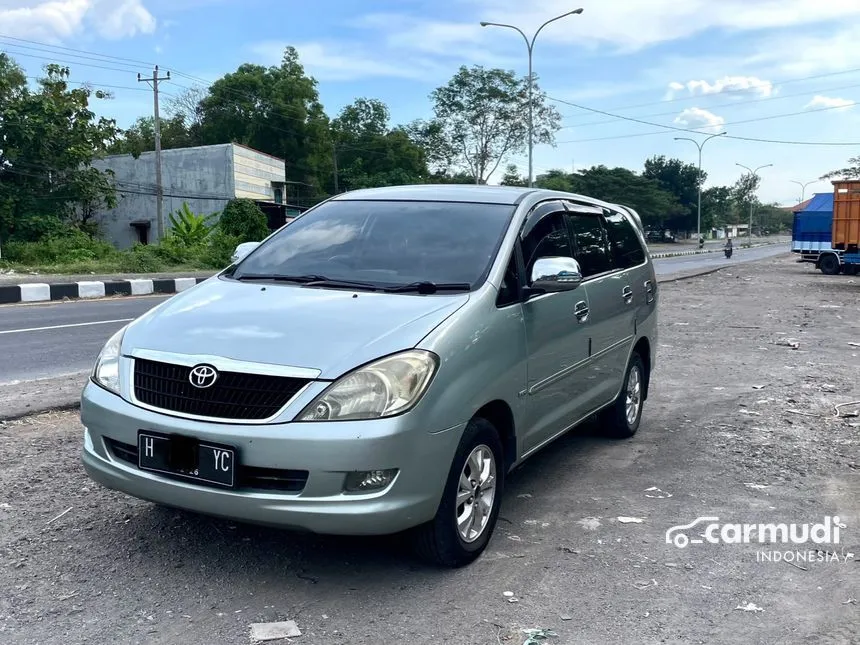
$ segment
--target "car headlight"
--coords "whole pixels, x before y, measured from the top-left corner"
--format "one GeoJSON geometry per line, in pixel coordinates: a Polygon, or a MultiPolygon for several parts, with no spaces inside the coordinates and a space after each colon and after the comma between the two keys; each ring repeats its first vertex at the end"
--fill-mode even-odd
{"type": "Polygon", "coordinates": [[[98,384],[108,390],[116,394],[120,394],[120,372],[119,368],[121,344],[123,336],[128,326],[124,326],[111,337],[104,346],[99,354],[92,372],[92,379],[98,384]]]}
{"type": "Polygon", "coordinates": [[[438,366],[438,359],[433,353],[420,350],[410,350],[375,361],[341,377],[311,403],[298,417],[297,421],[331,421],[372,419],[393,416],[405,412],[417,403],[426,390],[438,366]]]}

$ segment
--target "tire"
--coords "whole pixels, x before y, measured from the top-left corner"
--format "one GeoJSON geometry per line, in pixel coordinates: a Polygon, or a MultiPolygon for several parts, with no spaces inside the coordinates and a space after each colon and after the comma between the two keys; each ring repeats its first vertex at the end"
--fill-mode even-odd
{"type": "Polygon", "coordinates": [[[821,258],[819,262],[819,267],[822,272],[827,275],[835,275],[839,273],[840,269],[840,264],[838,258],[834,255],[828,253],[821,258]]]}
{"type": "Polygon", "coordinates": [[[603,412],[602,419],[602,433],[609,438],[622,439],[629,438],[635,435],[640,425],[643,403],[643,395],[647,377],[641,356],[634,352],[631,357],[625,372],[622,388],[614,403],[603,412]],[[632,395],[632,403],[635,407],[635,412],[628,417],[628,393],[632,395]]]}
{"type": "MultiPolygon", "coordinates": [[[[413,536],[415,550],[422,559],[433,564],[451,568],[462,567],[476,560],[485,549],[493,533],[498,517],[505,481],[505,464],[502,446],[498,431],[492,424],[482,418],[474,418],[467,424],[451,466],[441,500],[435,518],[428,523],[416,528],[413,536]],[[478,534],[466,540],[458,527],[458,516],[467,517],[469,508],[486,508],[476,499],[470,507],[468,501],[458,505],[457,499],[461,492],[460,481],[470,459],[478,451],[485,456],[492,456],[492,465],[485,466],[489,472],[495,471],[495,485],[486,523],[478,534]]],[[[477,490],[486,494],[488,488],[477,490]]],[[[475,482],[470,473],[468,479],[475,482]]],[[[486,495],[480,498],[486,500],[486,495]]]]}

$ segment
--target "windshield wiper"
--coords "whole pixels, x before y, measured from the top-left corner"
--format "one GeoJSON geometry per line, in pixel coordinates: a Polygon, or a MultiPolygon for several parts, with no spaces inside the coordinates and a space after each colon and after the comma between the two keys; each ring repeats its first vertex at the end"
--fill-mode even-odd
{"type": "Polygon", "coordinates": [[[421,294],[433,294],[439,291],[469,291],[472,286],[468,283],[435,283],[431,281],[420,281],[384,289],[387,293],[406,293],[413,292],[421,294]]]}
{"type": "Polygon", "coordinates": [[[353,281],[327,278],[326,276],[315,274],[293,275],[265,274],[243,274],[236,279],[241,280],[266,280],[297,283],[306,286],[328,286],[336,288],[359,288],[377,290],[378,286],[367,282],[353,281]]]}

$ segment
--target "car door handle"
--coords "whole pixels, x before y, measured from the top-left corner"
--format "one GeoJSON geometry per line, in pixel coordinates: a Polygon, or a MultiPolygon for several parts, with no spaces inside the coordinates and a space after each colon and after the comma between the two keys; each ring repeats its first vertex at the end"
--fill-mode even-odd
{"type": "Polygon", "coordinates": [[[622,296],[626,304],[631,304],[633,300],[633,292],[632,288],[628,285],[622,289],[622,296]]]}
{"type": "Polygon", "coordinates": [[[653,284],[651,280],[644,281],[644,285],[646,294],[646,302],[649,304],[654,301],[654,288],[653,284]]]}
{"type": "Polygon", "coordinates": [[[588,304],[584,301],[580,301],[576,303],[574,310],[575,315],[579,323],[584,323],[587,321],[589,313],[589,308],[588,304]]]}

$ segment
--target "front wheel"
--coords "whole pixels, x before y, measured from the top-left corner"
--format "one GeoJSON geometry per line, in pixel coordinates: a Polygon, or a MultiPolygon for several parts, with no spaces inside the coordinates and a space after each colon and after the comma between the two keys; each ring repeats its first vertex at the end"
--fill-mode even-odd
{"type": "Polygon", "coordinates": [[[634,352],[631,357],[627,367],[621,391],[613,404],[604,411],[602,422],[602,428],[603,434],[609,437],[622,439],[632,437],[637,431],[640,425],[646,382],[646,375],[643,361],[640,355],[634,352]]]}
{"type": "Polygon", "coordinates": [[[499,512],[505,475],[505,471],[502,445],[496,428],[485,419],[475,418],[467,425],[451,466],[441,501],[434,519],[415,530],[415,549],[422,558],[435,564],[450,567],[464,566],[476,560],[485,549],[493,533],[499,512]]]}
{"type": "Polygon", "coordinates": [[[839,259],[834,254],[828,254],[820,259],[819,267],[822,272],[827,275],[835,275],[839,273],[840,267],[839,259]]]}

